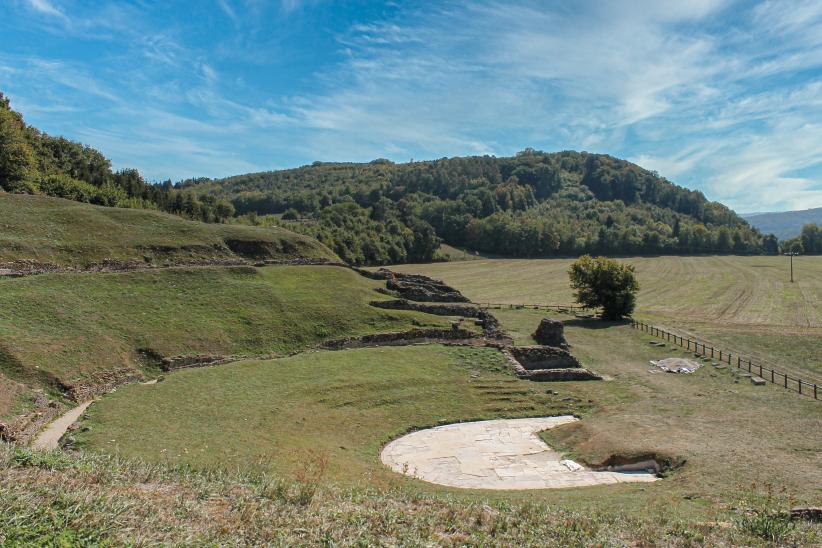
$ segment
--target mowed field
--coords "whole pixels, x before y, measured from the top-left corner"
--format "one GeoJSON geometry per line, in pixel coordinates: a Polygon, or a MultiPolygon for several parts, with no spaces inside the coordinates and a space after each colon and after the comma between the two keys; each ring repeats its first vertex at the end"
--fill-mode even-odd
{"type": "MultiPolygon", "coordinates": [[[[728,350],[800,376],[812,382],[822,382],[822,256],[801,256],[794,259],[795,282],[791,284],[788,258],[783,256],[695,256],[691,257],[631,257],[618,260],[635,266],[640,285],[635,316],[650,323],[715,343],[728,350]]],[[[482,259],[468,261],[414,265],[398,265],[392,268],[402,272],[419,273],[439,278],[458,288],[467,296],[477,302],[540,304],[573,304],[573,294],[569,284],[567,271],[572,259],[482,259]]]]}
{"type": "MultiPolygon", "coordinates": [[[[780,256],[700,256],[696,257],[644,257],[622,258],[618,260],[635,266],[640,284],[637,313],[642,316],[750,326],[778,327],[793,331],[822,327],[822,255],[795,258],[795,283],[790,283],[788,258],[780,256]]],[[[573,295],[569,285],[567,271],[573,259],[485,259],[469,261],[415,265],[398,265],[391,268],[401,272],[421,273],[439,278],[456,287],[475,302],[573,304],[573,295]]]]}

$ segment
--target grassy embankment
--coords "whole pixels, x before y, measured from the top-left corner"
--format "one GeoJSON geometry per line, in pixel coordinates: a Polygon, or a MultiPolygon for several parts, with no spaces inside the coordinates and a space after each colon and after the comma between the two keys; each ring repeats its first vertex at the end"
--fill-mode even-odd
{"type": "MultiPolygon", "coordinates": [[[[389,298],[374,291],[384,283],[367,279],[347,269],[330,266],[275,266],[259,268],[232,267],[177,268],[112,274],[61,273],[0,280],[0,373],[25,385],[86,382],[111,372],[135,371],[152,376],[157,375],[156,367],[142,359],[138,349],[149,349],[163,356],[205,353],[221,355],[282,355],[337,337],[410,329],[419,325],[448,326],[447,318],[412,312],[384,310],[367,305],[369,301],[389,298]]],[[[10,392],[0,416],[12,413],[15,399],[10,392]]]]}
{"type": "Polygon", "coordinates": [[[820,541],[819,528],[803,522],[793,526],[769,511],[782,509],[782,501],[737,497],[737,512],[714,519],[685,518],[662,509],[649,508],[633,513],[604,503],[583,512],[539,501],[467,500],[410,492],[400,484],[388,489],[320,487],[310,466],[296,481],[265,475],[234,473],[209,474],[85,454],[76,457],[62,453],[37,453],[0,444],[0,543],[8,545],[287,545],[384,545],[511,546],[659,545],[676,546],[714,545],[763,546],[775,531],[784,545],[812,545],[820,541]]]}
{"type": "Polygon", "coordinates": [[[313,258],[338,259],[330,250],[315,240],[280,228],[263,228],[235,225],[208,224],[185,220],[177,216],[153,211],[101,207],[57,198],[0,193],[0,266],[17,261],[31,261],[63,267],[83,267],[108,261],[130,261],[160,266],[189,261],[217,260],[313,258]]]}
{"type": "MultiPolygon", "coordinates": [[[[731,351],[763,360],[808,380],[822,383],[822,363],[819,350],[822,342],[822,256],[795,257],[795,283],[789,282],[788,257],[755,256],[751,257],[707,256],[703,257],[644,257],[619,259],[635,265],[641,286],[635,316],[656,325],[669,327],[684,334],[692,333],[731,351]]],[[[401,265],[394,267],[398,271],[420,273],[439,278],[458,288],[476,302],[572,304],[573,298],[566,273],[571,259],[545,259],[525,260],[501,259],[415,265],[401,265]]]]}

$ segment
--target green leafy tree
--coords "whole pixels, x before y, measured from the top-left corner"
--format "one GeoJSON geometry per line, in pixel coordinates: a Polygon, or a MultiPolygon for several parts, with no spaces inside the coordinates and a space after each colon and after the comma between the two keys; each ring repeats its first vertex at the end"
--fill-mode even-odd
{"type": "Polygon", "coordinates": [[[602,319],[607,320],[618,320],[631,315],[635,306],[635,295],[639,288],[639,284],[636,279],[633,265],[623,265],[617,261],[603,257],[592,258],[589,254],[581,257],[570,266],[569,275],[572,287],[575,291],[576,301],[585,306],[594,308],[599,307],[603,308],[602,319]]]}
{"type": "Polygon", "coordinates": [[[25,125],[19,115],[10,109],[8,100],[0,93],[0,188],[8,190],[18,190],[23,188],[22,182],[33,174],[36,168],[34,153],[25,136],[25,125]]]}

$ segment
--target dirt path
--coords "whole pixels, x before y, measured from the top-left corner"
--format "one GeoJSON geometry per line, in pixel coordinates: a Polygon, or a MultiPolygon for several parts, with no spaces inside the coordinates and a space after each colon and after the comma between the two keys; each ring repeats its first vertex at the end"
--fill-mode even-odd
{"type": "Polygon", "coordinates": [[[619,472],[591,470],[569,460],[564,460],[538,437],[538,432],[578,420],[571,415],[553,417],[494,420],[453,424],[410,433],[388,444],[381,453],[381,461],[397,472],[433,483],[459,488],[516,490],[521,489],[542,489],[576,487],[627,482],[651,482],[659,478],[647,471],[619,472]]]}
{"type": "Polygon", "coordinates": [[[49,424],[47,428],[38,435],[31,444],[33,448],[43,450],[50,450],[58,448],[60,439],[71,425],[78,420],[83,413],[93,402],[93,400],[88,400],[67,412],[49,424]]]}

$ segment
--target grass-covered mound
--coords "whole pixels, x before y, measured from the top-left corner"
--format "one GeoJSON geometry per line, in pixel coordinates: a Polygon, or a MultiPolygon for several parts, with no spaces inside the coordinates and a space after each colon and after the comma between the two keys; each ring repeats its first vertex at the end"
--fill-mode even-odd
{"type": "Polygon", "coordinates": [[[447,318],[408,311],[390,311],[369,306],[367,302],[385,297],[373,290],[384,283],[368,279],[346,268],[330,266],[273,266],[261,268],[247,267],[174,268],[120,273],[61,273],[0,280],[0,373],[31,384],[36,381],[58,383],[90,382],[113,371],[136,370],[149,366],[141,358],[140,349],[164,356],[205,353],[222,355],[245,354],[286,354],[332,338],[389,331],[403,331],[419,325],[447,326],[447,318]]]}
{"type": "Polygon", "coordinates": [[[0,265],[17,261],[31,261],[59,266],[83,267],[105,261],[132,261],[159,265],[196,260],[283,259],[304,258],[336,260],[336,256],[326,247],[309,237],[292,233],[284,229],[203,223],[185,220],[177,216],[148,210],[102,207],[53,197],[7,194],[0,191],[0,265]]]}

